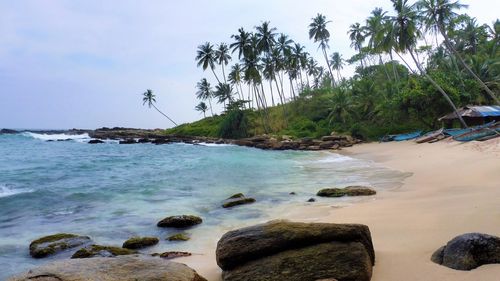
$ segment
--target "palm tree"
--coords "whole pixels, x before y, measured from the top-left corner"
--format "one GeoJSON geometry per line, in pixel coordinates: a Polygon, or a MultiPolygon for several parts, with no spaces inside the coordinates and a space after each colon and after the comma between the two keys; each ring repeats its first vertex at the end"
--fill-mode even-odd
{"type": "Polygon", "coordinates": [[[330,33],[325,26],[332,21],[327,21],[325,15],[319,14],[314,18],[313,17],[312,22],[309,26],[309,38],[314,39],[314,43],[319,42],[319,47],[322,49],[333,84],[335,84],[335,82],[326,51],[327,48],[329,48],[328,42],[330,37],[330,33]]]}
{"type": "Polygon", "coordinates": [[[337,76],[339,82],[341,79],[340,70],[344,68],[343,67],[345,64],[345,62],[341,55],[337,52],[334,52],[331,56],[331,63],[330,61],[332,68],[333,69],[337,71],[337,76]]]}
{"type": "Polygon", "coordinates": [[[233,101],[233,90],[232,86],[226,83],[220,83],[216,86],[215,90],[214,95],[218,100],[218,103],[223,103],[225,108],[226,107],[226,103],[229,103],[233,101]]]}
{"type": "Polygon", "coordinates": [[[223,76],[225,83],[227,83],[224,66],[228,64],[231,59],[231,57],[229,54],[229,49],[227,45],[228,44],[222,43],[220,44],[219,44],[217,49],[215,52],[215,59],[218,64],[221,65],[223,76]]]}
{"type": "Polygon", "coordinates": [[[201,102],[195,107],[195,110],[202,112],[204,116],[205,119],[206,117],[206,112],[208,109],[207,105],[205,104],[207,103],[201,102]]]}
{"type": "Polygon", "coordinates": [[[251,40],[252,34],[248,32],[246,32],[243,28],[239,28],[238,31],[239,33],[231,36],[235,41],[234,43],[230,44],[230,48],[232,49],[232,53],[233,53],[238,50],[238,58],[240,59],[245,56],[248,55],[251,50],[251,40]]]}
{"type": "Polygon", "coordinates": [[[275,43],[275,39],[276,33],[274,32],[278,29],[269,26],[270,22],[268,21],[264,21],[260,26],[256,26],[256,35],[258,39],[257,46],[259,53],[263,53],[266,54],[266,57],[269,57],[273,47],[275,43]]]}
{"type": "Polygon", "coordinates": [[[201,81],[197,83],[197,87],[198,91],[196,93],[197,98],[201,100],[208,100],[209,102],[211,114],[213,117],[213,113],[211,101],[212,97],[214,96],[213,91],[210,84],[205,77],[201,81]]]}
{"type": "MultiPolygon", "coordinates": [[[[351,45],[354,49],[360,53],[362,49],[362,45],[365,39],[364,32],[364,30],[360,23],[355,23],[350,26],[350,30],[348,32],[349,37],[351,41],[351,45]]],[[[362,59],[361,60],[361,67],[364,68],[364,63],[362,59]]]]}
{"type": "Polygon", "coordinates": [[[243,90],[241,86],[242,78],[242,71],[241,67],[239,63],[237,63],[231,67],[231,70],[228,75],[229,80],[231,84],[237,87],[237,89],[239,88],[238,94],[240,100],[244,100],[243,90]]]}
{"type": "Polygon", "coordinates": [[[421,34],[417,28],[417,14],[414,8],[408,5],[408,0],[391,0],[391,1],[396,12],[396,16],[391,17],[391,21],[393,21],[396,47],[395,47],[396,51],[407,52],[410,54],[418,69],[444,97],[453,109],[463,126],[466,127],[468,126],[459,114],[455,105],[448,95],[439,84],[434,81],[427,73],[415,56],[414,51],[418,38],[421,34]]]}
{"type": "Polygon", "coordinates": [[[209,66],[212,71],[217,81],[220,83],[220,81],[216,74],[214,70],[215,66],[215,52],[211,43],[207,42],[198,47],[197,54],[196,58],[198,67],[202,66],[203,70],[206,70],[209,66]]]}
{"type": "Polygon", "coordinates": [[[450,39],[446,31],[446,27],[450,25],[452,21],[457,15],[454,11],[468,6],[466,5],[460,4],[459,1],[441,0],[420,0],[417,4],[421,15],[428,29],[432,30],[435,32],[439,31],[439,32],[444,38],[445,45],[449,51],[453,53],[464,67],[470,74],[483,88],[494,101],[500,105],[500,101],[493,92],[478,76],[465,61],[458,51],[455,48],[452,44],[450,39]]]}
{"type": "Polygon", "coordinates": [[[151,89],[147,89],[142,95],[143,95],[143,104],[144,106],[147,102],[149,108],[153,107],[155,109],[169,120],[176,126],[178,126],[179,125],[175,122],[169,117],[161,111],[155,106],[156,98],[156,97],[151,89]]]}

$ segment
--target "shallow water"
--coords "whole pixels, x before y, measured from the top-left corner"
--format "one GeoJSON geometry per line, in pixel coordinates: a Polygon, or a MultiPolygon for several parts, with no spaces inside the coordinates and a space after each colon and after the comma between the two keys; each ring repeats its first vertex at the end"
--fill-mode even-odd
{"type": "MultiPolygon", "coordinates": [[[[152,235],[162,238],[160,244],[145,251],[186,250],[195,252],[208,243],[214,244],[217,240],[216,233],[253,222],[265,221],[273,210],[303,203],[321,188],[357,184],[371,185],[377,189],[398,188],[407,174],[386,169],[374,163],[326,152],[268,151],[232,146],[171,144],[158,146],[150,144],[119,145],[114,142],[94,145],[86,144],[89,136],[45,135],[25,133],[16,135],[0,135],[0,270],[0,281],[13,274],[55,259],[66,258],[71,255],[71,251],[41,260],[30,259],[28,248],[30,241],[44,235],[60,232],[67,232],[91,236],[96,243],[118,245],[133,235],[152,235]],[[156,222],[168,215],[193,214],[201,216],[204,220],[203,225],[187,230],[192,236],[192,240],[182,243],[164,241],[165,237],[179,231],[156,228],[156,222]],[[228,210],[220,208],[221,200],[239,191],[257,199],[257,203],[228,210]],[[46,141],[68,138],[74,139],[70,141],[46,141]],[[289,195],[293,190],[297,195],[289,195]]],[[[349,203],[351,199],[322,199],[318,201],[330,204],[349,203]]]]}

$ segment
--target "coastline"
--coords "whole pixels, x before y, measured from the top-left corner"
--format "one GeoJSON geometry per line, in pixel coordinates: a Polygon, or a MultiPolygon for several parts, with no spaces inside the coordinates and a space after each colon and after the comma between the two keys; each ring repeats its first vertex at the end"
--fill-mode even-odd
{"type": "MultiPolygon", "coordinates": [[[[369,225],[375,246],[376,260],[372,281],[399,280],[496,280],[500,274],[500,265],[484,265],[471,271],[457,271],[435,264],[429,260],[434,251],[456,236],[468,232],[480,232],[500,236],[500,208],[498,200],[500,196],[500,141],[496,139],[487,142],[462,143],[445,141],[432,144],[418,144],[410,142],[370,143],[358,145],[336,152],[347,156],[374,161],[389,168],[405,172],[411,172],[412,176],[405,179],[401,188],[379,192],[375,198],[364,200],[346,207],[339,208],[323,204],[299,205],[285,215],[272,215],[277,219],[287,219],[306,222],[359,223],[369,225]]],[[[203,276],[212,281],[221,280],[220,271],[215,262],[215,243],[210,248],[203,251],[208,254],[176,259],[176,261],[185,263],[196,270],[203,276]]]]}

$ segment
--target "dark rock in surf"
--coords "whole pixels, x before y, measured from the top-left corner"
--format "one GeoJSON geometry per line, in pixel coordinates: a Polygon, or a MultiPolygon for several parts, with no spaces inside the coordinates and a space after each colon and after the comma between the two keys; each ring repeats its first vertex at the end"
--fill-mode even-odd
{"type": "Polygon", "coordinates": [[[366,196],[373,195],[377,194],[375,190],[369,187],[361,186],[347,186],[349,187],[341,188],[328,188],[318,191],[317,196],[326,197],[333,197],[354,196],[366,196]]]}
{"type": "Polygon", "coordinates": [[[225,200],[224,201],[222,205],[223,208],[228,208],[240,205],[249,204],[256,202],[257,201],[253,198],[245,197],[244,194],[240,193],[233,195],[225,200]]]}
{"type": "Polygon", "coordinates": [[[125,255],[132,255],[138,253],[134,250],[128,249],[112,246],[91,245],[86,247],[79,250],[72,255],[72,259],[90,258],[99,257],[113,257],[125,255]]]}
{"type": "Polygon", "coordinates": [[[86,236],[81,236],[73,234],[63,233],[56,234],[42,237],[31,242],[29,248],[31,256],[35,258],[41,258],[58,253],[67,249],[73,248],[87,244],[91,242],[90,238],[86,236]]]}
{"type": "Polygon", "coordinates": [[[90,144],[99,144],[104,143],[104,141],[97,139],[93,139],[87,142],[90,144]]]}
{"type": "Polygon", "coordinates": [[[159,239],[155,237],[132,237],[124,242],[122,246],[123,248],[132,249],[139,249],[155,245],[159,243],[159,239]]]}
{"type": "Polygon", "coordinates": [[[200,217],[192,215],[179,215],[177,216],[172,216],[164,218],[164,219],[157,223],[158,228],[159,227],[166,227],[183,228],[193,226],[202,223],[202,219],[200,217]]]}

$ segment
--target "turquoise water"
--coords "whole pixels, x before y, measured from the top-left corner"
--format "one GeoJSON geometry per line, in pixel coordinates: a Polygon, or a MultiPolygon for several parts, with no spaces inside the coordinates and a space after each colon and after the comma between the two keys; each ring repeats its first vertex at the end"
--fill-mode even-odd
{"type": "MultiPolygon", "coordinates": [[[[40,260],[29,258],[28,247],[30,241],[44,235],[60,232],[68,232],[91,236],[96,243],[118,245],[133,235],[151,235],[163,238],[177,232],[167,229],[156,228],[156,222],[169,215],[184,214],[196,214],[204,219],[204,224],[188,231],[193,237],[190,241],[181,243],[162,240],[161,244],[146,251],[151,252],[166,250],[189,250],[195,252],[207,244],[215,246],[219,233],[223,230],[269,219],[273,209],[279,206],[302,205],[321,188],[354,184],[369,184],[378,189],[398,187],[406,174],[389,170],[370,162],[324,152],[273,152],[226,145],[214,146],[175,144],[157,146],[150,144],[121,145],[112,142],[95,145],[86,144],[88,135],[72,136],[75,140],[60,142],[47,142],[48,139],[63,139],[69,136],[51,136],[26,133],[14,135],[0,135],[0,280],[31,267],[56,259],[67,258],[71,252],[40,260]],[[220,208],[221,200],[239,191],[257,199],[257,203],[228,210],[220,208]],[[293,190],[297,195],[289,195],[293,190]]],[[[350,199],[322,199],[313,204],[336,204],[350,199]]]]}

